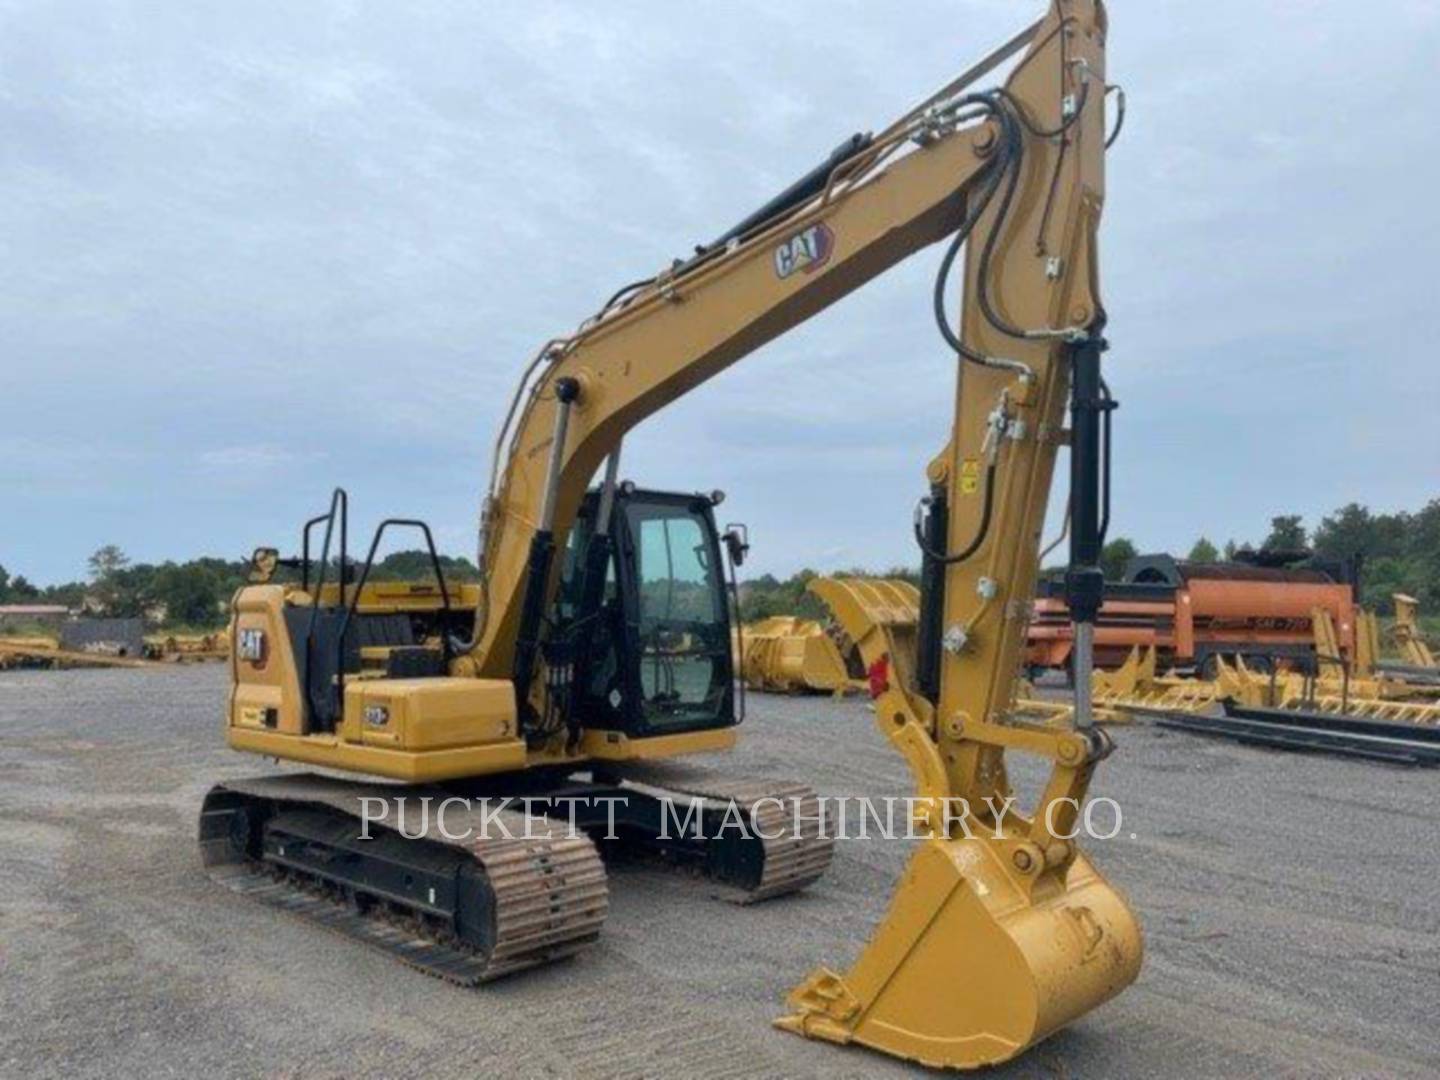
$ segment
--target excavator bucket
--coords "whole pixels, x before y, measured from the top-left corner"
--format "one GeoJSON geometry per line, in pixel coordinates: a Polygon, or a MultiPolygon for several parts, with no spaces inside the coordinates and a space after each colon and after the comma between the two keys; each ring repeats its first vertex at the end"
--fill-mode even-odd
{"type": "MultiPolygon", "coordinates": [[[[787,997],[789,1013],[775,1022],[784,1031],[843,1044],[853,1043],[935,1067],[967,1069],[1005,1062],[1121,991],[1137,977],[1143,951],[1137,922],[1119,893],[1077,852],[1064,867],[1046,866],[1046,856],[990,835],[926,839],[910,859],[884,920],[850,971],[843,975],[826,968],[817,969],[787,997]]],[[[816,578],[807,587],[824,601],[870,671],[879,663],[903,686],[913,675],[919,599],[915,586],[896,580],[816,578]]],[[[1035,702],[1037,717],[1046,724],[1070,721],[1068,705],[1035,702]]],[[[889,690],[877,700],[876,723],[889,739],[904,742],[890,726],[889,690]]],[[[1153,675],[1154,658],[1136,657],[1131,682],[1153,675]]],[[[1024,832],[1029,824],[1010,816],[1006,832],[1024,832]]]]}
{"type": "Polygon", "coordinates": [[[748,689],[788,693],[811,692],[841,694],[862,689],[862,681],[852,678],[838,644],[820,623],[786,616],[776,616],[742,627],[737,636],[736,660],[738,669],[748,689]]]}
{"type": "Polygon", "coordinates": [[[901,685],[913,685],[919,611],[919,591],[912,583],[895,579],[842,578],[814,578],[806,588],[826,604],[839,627],[857,651],[864,671],[870,672],[882,663],[901,685]]]}
{"type": "Polygon", "coordinates": [[[1079,854],[1048,893],[1041,895],[1033,866],[1026,872],[1001,857],[1004,846],[978,839],[927,840],[910,860],[885,920],[851,970],[843,977],[825,968],[815,972],[788,996],[791,1013],[775,1023],[785,1030],[838,1043],[855,1043],[935,1067],[966,1069],[1005,1062],[1124,989],[1137,976],[1143,954],[1138,924],[1120,895],[1079,854]]]}

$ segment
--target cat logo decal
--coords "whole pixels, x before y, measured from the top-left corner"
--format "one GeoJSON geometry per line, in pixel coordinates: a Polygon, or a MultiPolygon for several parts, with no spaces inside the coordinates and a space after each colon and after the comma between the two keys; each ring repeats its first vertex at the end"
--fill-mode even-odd
{"type": "Polygon", "coordinates": [[[834,249],[834,233],[826,223],[817,223],[786,239],[775,250],[774,263],[777,276],[783,279],[798,271],[812,273],[827,263],[834,249]]]}

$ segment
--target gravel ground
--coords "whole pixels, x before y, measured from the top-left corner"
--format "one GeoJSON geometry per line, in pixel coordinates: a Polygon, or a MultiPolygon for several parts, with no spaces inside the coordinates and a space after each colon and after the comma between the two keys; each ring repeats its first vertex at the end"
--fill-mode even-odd
{"type": "MultiPolygon", "coordinates": [[[[817,963],[846,966],[881,915],[908,848],[900,841],[843,842],[830,876],[806,894],[747,909],[709,900],[701,883],[643,865],[618,866],[612,880],[612,909],[601,942],[581,957],[474,992],[455,988],[215,886],[200,871],[192,837],[199,800],[210,783],[270,768],[224,748],[218,728],[226,671],[215,665],[154,671],[4,672],[0,681],[0,1075],[19,1076],[487,1075],[568,1077],[893,1076],[922,1072],[873,1054],[803,1041],[769,1028],[786,990],[817,963]]],[[[1259,750],[1139,726],[1117,730],[1120,751],[1103,767],[1094,791],[1118,799],[1126,815],[1119,838],[1089,846],[1098,864],[1127,891],[1145,926],[1147,957],[1138,985],[994,1076],[1432,1076],[1440,1066],[1440,935],[1434,805],[1440,774],[1259,750]]],[[[728,766],[736,772],[797,776],[834,795],[908,794],[903,764],[875,731],[864,703],[752,697],[746,738],[728,766]]],[[[1013,770],[1023,791],[1039,780],[1039,768],[1021,760],[1013,770]]]]}

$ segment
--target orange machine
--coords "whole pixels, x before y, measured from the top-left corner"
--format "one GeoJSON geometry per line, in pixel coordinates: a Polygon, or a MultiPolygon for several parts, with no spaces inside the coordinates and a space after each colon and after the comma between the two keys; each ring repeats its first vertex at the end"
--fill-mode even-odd
{"type": "MultiPolygon", "coordinates": [[[[1163,665],[1210,670],[1216,656],[1245,656],[1252,669],[1276,662],[1309,659],[1315,654],[1311,611],[1322,607],[1331,613],[1343,654],[1350,656],[1355,638],[1353,571],[1341,565],[1286,566],[1287,559],[1269,558],[1262,551],[1244,562],[1196,563],[1176,560],[1166,554],[1132,558],[1120,583],[1107,583],[1095,633],[1095,662],[1102,667],[1118,667],[1134,647],[1154,647],[1163,665]]],[[[1071,624],[1062,591],[1042,582],[1028,633],[1027,660],[1032,670],[1068,667],[1072,647],[1071,624]]]]}

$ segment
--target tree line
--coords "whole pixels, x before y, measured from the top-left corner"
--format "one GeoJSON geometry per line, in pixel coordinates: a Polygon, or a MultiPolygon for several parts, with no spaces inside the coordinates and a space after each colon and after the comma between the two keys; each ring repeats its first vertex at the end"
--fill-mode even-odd
{"type": "MultiPolygon", "coordinates": [[[[1292,552],[1312,551],[1317,558],[1339,561],[1360,557],[1360,600],[1368,609],[1384,614],[1393,614],[1392,594],[1399,592],[1418,597],[1423,612],[1440,615],[1440,499],[1434,499],[1418,512],[1376,513],[1357,503],[1350,503],[1321,518],[1312,529],[1305,525],[1303,514],[1277,515],[1271,519],[1269,532],[1256,542],[1230,539],[1220,546],[1202,534],[1182,557],[1195,563],[1229,561],[1244,553],[1260,550],[1292,552]]],[[[805,589],[818,572],[806,568],[783,580],[767,574],[740,585],[742,614],[747,621],[780,614],[821,620],[826,615],[823,605],[805,589]]],[[[1127,562],[1141,552],[1130,538],[1119,536],[1105,543],[1101,561],[1107,580],[1121,581],[1127,562]]],[[[898,568],[883,574],[862,570],[843,571],[836,576],[901,578],[918,584],[918,569],[898,568]]],[[[1063,576],[1064,566],[1048,566],[1043,574],[1063,576]]]]}
{"type": "Polygon", "coordinates": [[[1301,514],[1273,516],[1270,531],[1257,546],[1228,540],[1221,552],[1203,535],[1188,554],[1193,561],[1215,561],[1217,557],[1232,558],[1242,551],[1256,548],[1290,551],[1311,550],[1319,558],[1334,560],[1360,559],[1360,602],[1380,614],[1393,614],[1392,593],[1401,592],[1418,598],[1424,611],[1440,614],[1440,499],[1433,499],[1417,512],[1375,513],[1363,505],[1352,502],[1323,517],[1312,529],[1307,527],[1301,514]]]}
{"type": "MultiPolygon", "coordinates": [[[[251,561],[203,557],[180,563],[169,561],[158,564],[132,562],[117,545],[105,545],[89,556],[86,579],[40,587],[0,566],[0,604],[51,604],[103,617],[139,617],[159,628],[215,629],[228,621],[229,599],[249,579],[251,561]]],[[[428,580],[434,577],[428,553],[419,549],[394,552],[375,564],[369,577],[374,581],[428,580]]],[[[447,583],[477,580],[475,565],[463,558],[440,556],[447,583]]],[[[274,575],[277,582],[299,581],[299,573],[283,567],[274,575]]],[[[326,580],[336,581],[338,568],[332,564],[326,580]]],[[[352,576],[358,576],[359,567],[352,567],[352,576]]]]}
{"type": "MultiPolygon", "coordinates": [[[[1184,556],[1192,561],[1216,562],[1249,550],[1313,551],[1317,557],[1339,560],[1361,557],[1361,603],[1383,615],[1392,612],[1391,595],[1399,591],[1418,597],[1425,612],[1440,614],[1440,498],[1416,512],[1378,513],[1352,502],[1307,527],[1301,514],[1273,516],[1269,532],[1257,542],[1227,540],[1221,547],[1202,534],[1184,556]]],[[[214,628],[226,622],[229,597],[248,579],[250,562],[208,556],[184,562],[134,563],[115,545],[104,545],[89,558],[87,579],[40,588],[0,566],[0,603],[49,603],[108,616],[139,616],[166,627],[214,628]]],[[[807,568],[782,580],[768,573],[740,584],[742,613],[746,621],[780,614],[823,619],[824,607],[805,587],[818,573],[807,568]]],[[[427,552],[407,549],[388,555],[371,569],[373,580],[427,580],[433,575],[427,552]]],[[[1117,537],[1106,543],[1102,563],[1108,580],[1120,580],[1126,561],[1139,552],[1131,538],[1117,537]]],[[[474,564],[463,558],[440,556],[447,582],[474,581],[478,575],[474,564]]],[[[901,567],[881,573],[863,570],[844,571],[839,576],[892,577],[918,583],[918,569],[901,567]]],[[[276,580],[299,580],[294,571],[282,570],[276,580]]]]}

